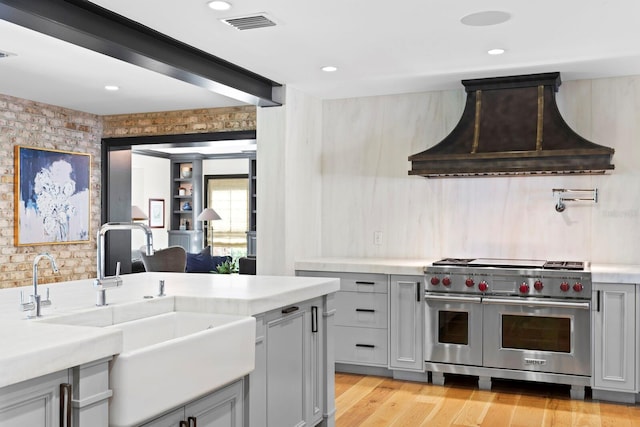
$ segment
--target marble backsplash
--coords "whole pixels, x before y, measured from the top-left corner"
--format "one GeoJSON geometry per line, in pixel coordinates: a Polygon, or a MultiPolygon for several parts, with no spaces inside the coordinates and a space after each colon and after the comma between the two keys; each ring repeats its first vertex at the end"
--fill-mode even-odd
{"type": "Polygon", "coordinates": [[[317,256],[348,257],[490,257],[568,259],[637,264],[640,260],[640,77],[618,78],[564,82],[557,96],[559,109],[566,122],[582,136],[591,141],[614,148],[614,171],[604,176],[538,176],[429,179],[407,175],[410,165],[406,157],[436,144],[455,126],[462,113],[465,97],[464,90],[333,100],[322,102],[321,183],[321,252],[317,256]],[[555,209],[554,188],[598,189],[598,202],[568,202],[566,211],[558,213],[555,209]],[[374,232],[382,232],[382,242],[374,243],[374,232]]]}

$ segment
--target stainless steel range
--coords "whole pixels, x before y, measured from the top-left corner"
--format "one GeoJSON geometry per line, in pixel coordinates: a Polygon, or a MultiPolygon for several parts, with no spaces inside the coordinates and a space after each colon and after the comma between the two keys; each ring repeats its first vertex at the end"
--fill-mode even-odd
{"type": "Polygon", "coordinates": [[[478,375],[480,388],[490,389],[492,377],[570,384],[572,398],[584,398],[584,387],[590,385],[591,367],[591,274],[585,262],[503,259],[469,259],[447,258],[426,267],[425,342],[426,365],[434,383],[444,383],[444,373],[478,375]]]}

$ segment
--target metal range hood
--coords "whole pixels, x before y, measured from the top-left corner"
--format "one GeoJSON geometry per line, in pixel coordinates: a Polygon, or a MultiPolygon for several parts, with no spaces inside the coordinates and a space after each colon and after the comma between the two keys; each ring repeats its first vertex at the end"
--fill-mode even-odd
{"type": "Polygon", "coordinates": [[[460,121],[450,134],[434,147],[409,157],[413,167],[408,174],[429,177],[452,177],[551,174],[602,174],[614,168],[611,159],[614,149],[590,142],[575,133],[562,118],[556,104],[555,94],[561,84],[560,73],[548,73],[461,81],[468,95],[464,111],[460,121]]]}

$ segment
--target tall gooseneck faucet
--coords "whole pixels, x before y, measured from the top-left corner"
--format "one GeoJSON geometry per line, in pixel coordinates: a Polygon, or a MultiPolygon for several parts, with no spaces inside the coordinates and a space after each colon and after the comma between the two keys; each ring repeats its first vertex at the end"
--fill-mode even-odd
{"type": "Polygon", "coordinates": [[[146,235],[146,254],[150,256],[154,254],[153,245],[153,237],[151,229],[146,225],[137,223],[117,222],[110,222],[102,225],[97,233],[97,277],[94,281],[94,286],[97,290],[97,297],[96,306],[106,306],[106,289],[117,287],[122,285],[122,280],[119,276],[120,262],[117,263],[116,271],[114,276],[105,276],[104,270],[105,268],[105,236],[108,231],[115,230],[129,230],[140,229],[144,231],[146,235]]]}
{"type": "Polygon", "coordinates": [[[48,258],[51,264],[54,273],[58,273],[59,271],[54,258],[50,254],[45,252],[46,253],[41,253],[36,256],[33,262],[33,272],[32,277],[33,291],[30,302],[24,303],[21,293],[21,306],[24,311],[30,311],[29,318],[40,317],[41,315],[41,307],[51,305],[51,302],[49,298],[49,290],[47,287],[47,292],[46,299],[42,300],[38,292],[38,262],[43,258],[48,258]]]}

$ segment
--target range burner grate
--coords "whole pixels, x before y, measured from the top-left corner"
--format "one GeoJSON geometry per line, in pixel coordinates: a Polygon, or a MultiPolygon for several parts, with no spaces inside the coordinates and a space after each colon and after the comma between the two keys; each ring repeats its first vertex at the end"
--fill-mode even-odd
{"type": "Polygon", "coordinates": [[[584,270],[584,263],[579,261],[548,261],[544,264],[543,268],[548,269],[553,269],[574,270],[584,270]]]}

